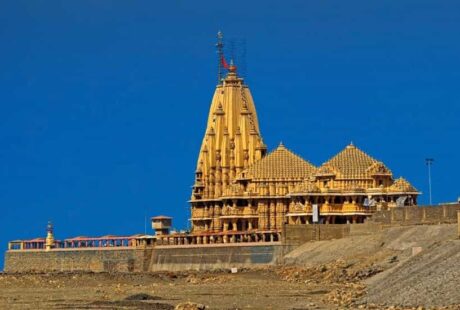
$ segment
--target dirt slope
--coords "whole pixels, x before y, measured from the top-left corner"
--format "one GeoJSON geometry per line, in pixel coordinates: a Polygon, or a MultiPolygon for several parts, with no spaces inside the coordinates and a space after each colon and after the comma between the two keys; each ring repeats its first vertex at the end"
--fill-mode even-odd
{"type": "Polygon", "coordinates": [[[355,303],[367,303],[412,306],[437,306],[460,305],[460,240],[456,240],[456,233],[457,225],[446,225],[411,226],[390,228],[374,235],[360,236],[329,241],[311,242],[303,245],[285,256],[286,263],[308,267],[339,261],[344,261],[346,266],[356,270],[368,272],[369,278],[364,282],[367,287],[367,294],[355,303]],[[414,255],[413,250],[417,250],[421,246],[421,252],[414,255]]]}
{"type": "Polygon", "coordinates": [[[456,225],[433,225],[421,226],[416,226],[394,227],[373,235],[359,236],[328,241],[310,242],[303,245],[289,253],[285,257],[286,264],[298,264],[308,266],[313,266],[319,263],[325,263],[340,259],[349,259],[364,258],[384,252],[388,253],[403,254],[411,253],[413,247],[420,246],[425,248],[437,242],[454,239],[456,235],[456,225]]]}
{"type": "Polygon", "coordinates": [[[366,281],[368,288],[368,295],[363,301],[375,303],[381,303],[411,306],[417,304],[425,307],[449,305],[456,304],[460,305],[460,240],[448,240],[434,243],[420,253],[405,261],[391,269],[366,281]]]}

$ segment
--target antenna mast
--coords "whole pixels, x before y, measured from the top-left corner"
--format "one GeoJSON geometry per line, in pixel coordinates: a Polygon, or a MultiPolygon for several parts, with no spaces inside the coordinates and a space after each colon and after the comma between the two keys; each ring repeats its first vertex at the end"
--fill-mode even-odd
{"type": "Polygon", "coordinates": [[[428,167],[428,174],[429,192],[429,202],[431,206],[432,204],[432,190],[431,173],[431,167],[434,161],[434,159],[432,158],[426,158],[425,160],[428,167]]]}
{"type": "Polygon", "coordinates": [[[217,34],[217,43],[216,45],[218,57],[218,83],[220,84],[222,81],[222,69],[223,63],[222,65],[223,53],[223,46],[224,48],[223,39],[223,35],[221,31],[220,30],[217,34]]]}

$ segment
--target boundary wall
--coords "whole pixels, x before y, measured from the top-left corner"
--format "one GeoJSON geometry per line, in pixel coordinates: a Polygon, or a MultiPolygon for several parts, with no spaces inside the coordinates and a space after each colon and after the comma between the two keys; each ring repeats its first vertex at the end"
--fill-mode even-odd
{"type": "Polygon", "coordinates": [[[372,222],[390,225],[406,225],[429,224],[458,223],[457,213],[460,211],[460,204],[445,204],[447,205],[431,206],[415,206],[394,208],[383,211],[376,211],[368,221],[372,222]]]}
{"type": "Polygon", "coordinates": [[[363,224],[293,224],[285,225],[283,235],[283,243],[286,247],[293,248],[307,242],[314,241],[328,240],[344,238],[349,236],[366,235],[377,232],[383,229],[383,225],[376,223],[365,223],[363,224]]]}
{"type": "Polygon", "coordinates": [[[130,248],[122,249],[80,249],[76,250],[68,249],[54,249],[49,251],[39,250],[7,251],[5,255],[4,272],[66,272],[73,271],[114,272],[133,272],[145,270],[145,259],[147,250],[130,248]]]}
{"type": "Polygon", "coordinates": [[[387,210],[375,212],[364,224],[286,224],[282,236],[284,245],[292,247],[298,246],[306,242],[344,238],[349,236],[371,234],[383,229],[385,226],[402,225],[421,225],[458,223],[459,227],[458,234],[460,239],[460,204],[447,204],[436,206],[414,206],[394,208],[387,210]]]}
{"type": "Polygon", "coordinates": [[[49,251],[39,250],[19,250],[7,251],[5,255],[4,272],[68,272],[75,271],[98,272],[141,272],[158,271],[207,270],[236,267],[240,268],[261,265],[275,265],[283,256],[282,246],[280,242],[261,242],[250,244],[214,245],[161,246],[143,249],[129,248],[87,249],[53,249],[49,251]]]}
{"type": "Polygon", "coordinates": [[[275,265],[281,261],[283,254],[283,247],[281,242],[260,242],[249,246],[246,244],[235,244],[231,245],[221,244],[206,245],[168,246],[156,246],[152,253],[151,265],[149,271],[169,271],[192,270],[229,269],[234,267],[239,268],[244,268],[253,267],[257,265],[275,265]]]}

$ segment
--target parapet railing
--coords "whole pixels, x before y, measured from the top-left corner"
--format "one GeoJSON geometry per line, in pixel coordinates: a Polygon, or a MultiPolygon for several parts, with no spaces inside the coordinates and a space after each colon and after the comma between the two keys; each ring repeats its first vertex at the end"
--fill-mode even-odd
{"type": "Polygon", "coordinates": [[[209,232],[205,231],[194,234],[181,234],[163,235],[157,236],[156,245],[164,246],[181,245],[219,244],[240,243],[251,243],[274,242],[281,241],[281,231],[275,230],[260,231],[256,230],[249,230],[247,231],[236,231],[214,232],[209,232]]]}
{"type": "MultiPolygon", "coordinates": [[[[154,244],[155,236],[132,236],[124,237],[114,236],[112,237],[99,237],[95,238],[87,237],[79,237],[62,240],[55,240],[51,248],[54,249],[76,249],[99,248],[110,248],[133,247],[133,248],[151,246],[154,244]]],[[[46,240],[43,238],[36,238],[38,239],[24,240],[20,240],[10,241],[8,244],[8,250],[13,251],[42,250],[46,250],[46,240]]]]}

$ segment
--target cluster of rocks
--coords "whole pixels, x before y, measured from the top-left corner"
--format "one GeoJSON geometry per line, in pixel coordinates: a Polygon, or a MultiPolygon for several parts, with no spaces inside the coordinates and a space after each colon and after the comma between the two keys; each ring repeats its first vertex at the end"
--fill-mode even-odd
{"type": "Polygon", "coordinates": [[[333,304],[344,307],[349,308],[357,302],[359,298],[366,294],[365,286],[361,283],[353,283],[345,283],[339,288],[334,289],[326,295],[323,301],[328,304],[333,304]]]}
{"type": "Polygon", "coordinates": [[[186,302],[180,303],[176,305],[175,310],[205,310],[210,308],[205,305],[201,304],[188,301],[189,302],[186,302]]]}
{"type": "Polygon", "coordinates": [[[365,279],[383,271],[384,269],[382,266],[373,264],[367,265],[358,264],[357,262],[353,261],[348,262],[344,260],[340,259],[333,262],[325,264],[320,264],[314,267],[303,268],[295,266],[278,268],[276,272],[283,280],[291,282],[302,283],[354,283],[365,279]]]}
{"type": "Polygon", "coordinates": [[[219,284],[229,282],[230,278],[223,276],[204,274],[201,275],[197,274],[189,274],[185,279],[186,282],[192,284],[199,284],[212,283],[219,284]]]}

